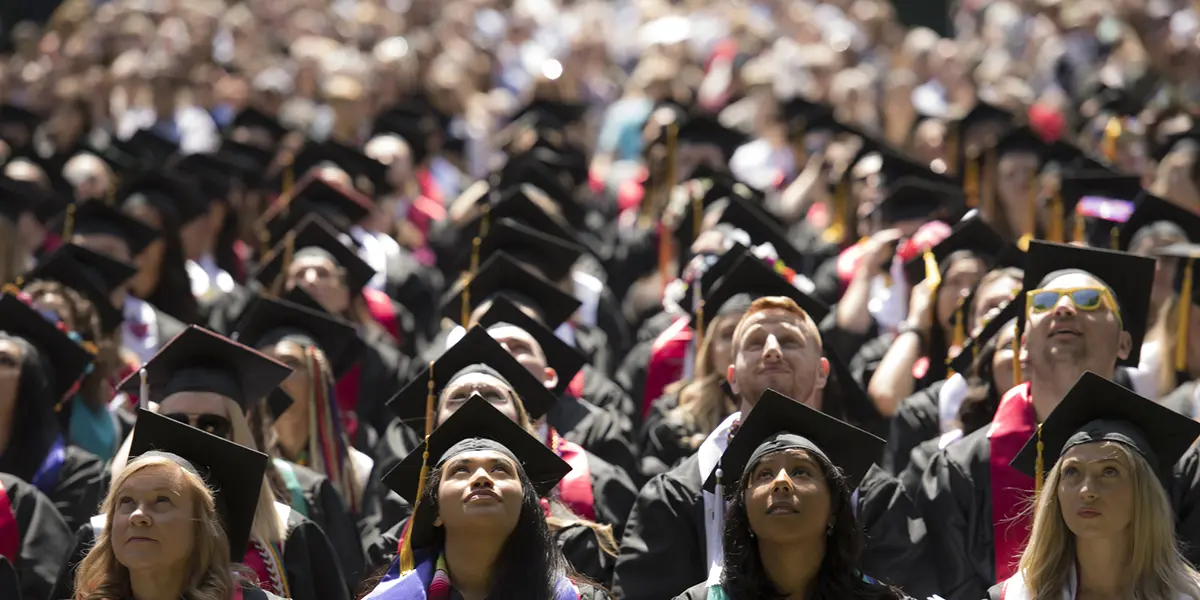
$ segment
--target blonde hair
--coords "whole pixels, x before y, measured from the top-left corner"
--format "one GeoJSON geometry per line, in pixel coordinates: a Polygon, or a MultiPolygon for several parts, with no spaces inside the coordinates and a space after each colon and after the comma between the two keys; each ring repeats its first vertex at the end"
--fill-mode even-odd
{"type": "MultiPolygon", "coordinates": [[[[264,477],[256,509],[251,536],[261,542],[279,544],[285,539],[287,523],[282,522],[275,508],[275,497],[269,485],[268,478],[264,477]]],[[[242,409],[232,399],[224,398],[226,414],[231,423],[232,441],[250,449],[259,450],[242,409]]],[[[131,432],[113,459],[111,469],[114,481],[127,464],[133,435],[131,432]]],[[[156,413],[160,412],[160,405],[151,402],[150,410],[156,413]]]]}
{"type": "Polygon", "coordinates": [[[668,393],[679,392],[678,405],[669,412],[676,416],[691,429],[707,432],[715,429],[736,407],[720,387],[726,376],[725,368],[729,365],[712,365],[713,334],[718,328],[718,323],[723,320],[740,319],[740,315],[718,315],[707,326],[708,335],[704,336],[696,353],[692,380],[679,380],[666,388],[668,393]]]}
{"type": "Polygon", "coordinates": [[[195,501],[193,548],[189,554],[187,575],[182,596],[191,600],[228,600],[238,583],[235,579],[228,540],[219,519],[213,495],[201,478],[166,457],[153,455],[137,458],[117,475],[101,507],[109,525],[99,532],[94,545],[80,564],[75,578],[76,600],[113,600],[130,597],[130,576],[127,568],[118,561],[112,546],[111,531],[115,519],[118,493],[131,477],[143,471],[155,468],[172,467],[182,474],[183,486],[195,501]]]}
{"type": "Polygon", "coordinates": [[[1159,349],[1160,360],[1153,367],[1153,377],[1158,390],[1164,395],[1177,387],[1175,365],[1175,350],[1177,341],[1176,336],[1180,326],[1187,327],[1187,324],[1180,324],[1178,310],[1180,300],[1179,295],[1173,293],[1159,306],[1157,316],[1152,327],[1146,337],[1145,344],[1154,343],[1159,349]]]}
{"type": "MultiPolygon", "coordinates": [[[[1131,536],[1130,563],[1132,568],[1135,600],[1171,600],[1182,596],[1200,600],[1200,577],[1182,556],[1176,543],[1173,511],[1168,497],[1153,469],[1145,459],[1122,444],[1112,443],[1129,466],[1134,492],[1131,523],[1128,528],[1131,536]]],[[[1075,538],[1062,517],[1062,509],[1057,493],[1063,461],[1059,460],[1050,471],[1041,494],[1031,506],[1034,513],[1031,537],[1020,559],[1019,569],[1034,600],[1059,600],[1069,573],[1076,560],[1075,538]]]]}

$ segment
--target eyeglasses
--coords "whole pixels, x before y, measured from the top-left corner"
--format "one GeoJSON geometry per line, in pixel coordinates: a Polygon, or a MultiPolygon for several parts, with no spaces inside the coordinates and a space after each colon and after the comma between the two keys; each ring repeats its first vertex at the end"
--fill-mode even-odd
{"type": "Polygon", "coordinates": [[[1120,325],[1121,319],[1116,303],[1108,289],[1101,287],[1083,287],[1079,288],[1031,290],[1027,294],[1027,305],[1031,313],[1043,313],[1052,311],[1063,296],[1069,297],[1076,308],[1082,311],[1095,311],[1104,306],[1110,309],[1116,316],[1120,325]]]}
{"type": "Polygon", "coordinates": [[[191,426],[216,436],[227,439],[232,429],[232,424],[230,420],[222,416],[213,414],[205,413],[192,414],[188,413],[165,413],[163,416],[191,426]]]}

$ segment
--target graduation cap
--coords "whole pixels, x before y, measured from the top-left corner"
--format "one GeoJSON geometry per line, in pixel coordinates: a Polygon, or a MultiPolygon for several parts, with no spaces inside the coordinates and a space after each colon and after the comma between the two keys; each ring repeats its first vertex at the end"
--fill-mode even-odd
{"type": "Polygon", "coordinates": [[[724,309],[744,312],[753,299],[769,296],[784,296],[792,299],[817,323],[823,321],[830,312],[829,306],[798,289],[786,280],[770,266],[752,254],[744,253],[738,261],[704,296],[703,307],[704,314],[713,316],[723,314],[724,309]]]}
{"type": "Polygon", "coordinates": [[[704,483],[704,490],[715,491],[718,485],[723,485],[729,494],[738,493],[741,479],[746,471],[767,455],[784,450],[796,449],[823,456],[846,477],[850,489],[855,489],[881,454],[885,441],[880,438],[768,388],[762,395],[749,415],[744,418],[737,432],[720,458],[719,467],[704,483]]]}
{"type": "Polygon", "coordinates": [[[355,182],[355,187],[367,195],[378,196],[390,193],[394,189],[388,178],[389,166],[365,154],[361,150],[329,139],[325,143],[329,154],[333,161],[338,167],[347,172],[355,182]]]}
{"type": "Polygon", "coordinates": [[[470,243],[473,238],[485,235],[490,224],[506,218],[512,219],[543,233],[562,240],[572,241],[578,239],[579,234],[572,226],[559,216],[549,214],[530,198],[522,187],[514,187],[503,191],[490,193],[484,197],[485,207],[483,213],[459,227],[458,239],[464,243],[470,243]]]}
{"type": "Polygon", "coordinates": [[[31,132],[37,128],[45,119],[45,116],[23,107],[8,103],[0,104],[0,126],[17,125],[26,127],[31,132]]]}
{"type": "MultiPolygon", "coordinates": [[[[786,233],[770,215],[741,196],[734,194],[727,197],[728,203],[717,222],[739,229],[748,235],[752,244],[758,246],[770,243],[778,257],[787,265],[795,268],[803,265],[804,255],[790,241],[786,233]]],[[[693,203],[688,205],[675,232],[681,250],[680,255],[681,262],[685,264],[690,255],[689,249],[696,239],[691,235],[694,229],[695,207],[693,203]]]]}
{"type": "Polygon", "coordinates": [[[431,409],[436,418],[439,397],[449,383],[463,370],[476,365],[484,365],[497,373],[509,383],[521,402],[531,423],[545,415],[556,401],[556,396],[492,338],[485,328],[476,326],[471,328],[463,337],[429,365],[386,403],[387,407],[408,427],[419,435],[426,434],[435,424],[426,421],[427,409],[431,409]],[[432,377],[433,387],[429,385],[432,377]]]}
{"type": "Polygon", "coordinates": [[[498,251],[503,251],[523,263],[535,266],[550,281],[560,281],[568,275],[576,262],[586,253],[586,249],[576,242],[551,235],[512,219],[505,218],[498,221],[489,228],[486,236],[481,241],[478,260],[485,261],[498,251]]]}
{"type": "Polygon", "coordinates": [[[574,197],[571,187],[577,183],[573,178],[569,185],[559,179],[560,174],[569,174],[572,165],[558,153],[544,148],[536,148],[530,151],[514,157],[508,161],[495,179],[493,186],[501,191],[524,184],[529,184],[540,190],[558,205],[565,219],[574,226],[580,226],[584,221],[587,211],[574,197]]]}
{"type": "Polygon", "coordinates": [[[68,209],[67,215],[63,218],[62,237],[68,240],[74,235],[106,235],[120,238],[128,245],[130,257],[138,255],[161,235],[159,231],[124,213],[100,201],[88,201],[68,209]]]}
{"type": "Polygon", "coordinates": [[[586,103],[537,98],[524,106],[509,119],[510,123],[521,122],[540,127],[546,127],[552,129],[558,129],[580,122],[586,114],[588,107],[586,103]]]}
{"type": "Polygon", "coordinates": [[[552,282],[524,267],[515,259],[503,251],[496,251],[473,276],[458,280],[443,297],[441,304],[441,315],[460,324],[468,320],[471,312],[486,300],[502,292],[538,313],[547,327],[557,327],[577,311],[581,303],[570,294],[561,290],[552,282]]]}
{"type": "Polygon", "coordinates": [[[87,298],[96,309],[103,334],[107,334],[115,330],[123,321],[123,311],[112,304],[111,291],[136,276],[137,269],[134,265],[117,260],[75,244],[65,244],[46,257],[21,279],[25,282],[42,280],[56,281],[78,292],[87,298]]]}
{"type": "Polygon", "coordinates": [[[221,143],[220,147],[215,154],[232,164],[236,164],[240,175],[245,178],[248,183],[261,180],[265,172],[274,160],[274,153],[251,145],[224,138],[221,143]]]}
{"type": "Polygon", "coordinates": [[[948,236],[923,254],[907,261],[904,266],[906,278],[910,285],[915,285],[928,278],[936,279],[940,284],[940,263],[952,254],[961,251],[970,251],[983,258],[989,263],[994,262],[996,258],[1006,247],[1004,240],[994,229],[979,217],[964,220],[956,224],[948,236]]]}
{"type": "Polygon", "coordinates": [[[336,182],[323,178],[314,172],[306,175],[290,194],[281,197],[264,212],[258,223],[273,244],[289,230],[298,226],[308,214],[316,213],[325,218],[328,224],[339,230],[346,230],[352,225],[361,221],[370,214],[373,206],[370,200],[355,190],[343,187],[336,182]]]}
{"type": "Polygon", "coordinates": [[[57,318],[46,316],[14,295],[6,293],[0,296],[0,330],[11,336],[23,339],[37,348],[44,364],[49,366],[52,371],[47,378],[53,382],[53,399],[56,404],[56,410],[77,381],[85,375],[88,367],[95,358],[93,353],[69,337],[67,332],[59,328],[57,318]]]}
{"type": "Polygon", "coordinates": [[[1145,193],[1137,202],[1133,213],[1120,229],[1119,236],[1119,250],[1128,251],[1134,239],[1142,228],[1163,221],[1169,222],[1181,228],[1189,241],[1200,244],[1200,216],[1190,211],[1151,194],[1145,193]]]}
{"type": "Polygon", "coordinates": [[[724,159],[724,163],[728,163],[736,150],[742,145],[749,141],[749,137],[743,132],[724,126],[716,118],[704,115],[695,115],[685,119],[678,129],[677,138],[677,144],[710,145],[718,147],[722,153],[724,159]]]}
{"type": "Polygon", "coordinates": [[[963,192],[953,185],[944,183],[935,183],[919,177],[904,177],[889,186],[888,193],[878,204],[875,210],[884,226],[908,220],[919,220],[924,221],[936,219],[945,220],[952,219],[963,210],[965,199],[963,192]]]}
{"type": "MultiPolygon", "coordinates": [[[[1067,269],[1079,270],[1090,274],[1103,282],[1110,288],[1120,308],[1120,323],[1133,339],[1129,357],[1117,364],[1135,366],[1139,364],[1140,353],[1148,323],[1150,308],[1150,297],[1155,269],[1155,260],[1123,252],[1038,241],[1034,241],[1030,243],[1024,277],[1023,294],[1044,285],[1043,281],[1050,273],[1067,269]]],[[[1023,335],[1029,314],[1027,309],[1025,314],[1018,322],[1018,336],[1023,335]]]]}
{"type": "Polygon", "coordinates": [[[118,385],[118,392],[139,393],[142,372],[145,377],[144,385],[148,388],[149,398],[139,398],[141,402],[160,402],[178,392],[211,392],[231,399],[247,412],[288,377],[293,369],[253,349],[195,325],[190,325],[165,345],[144,365],[142,371],[133,373],[118,385]]]}
{"type": "Polygon", "coordinates": [[[21,214],[33,212],[41,198],[32,182],[21,181],[12,179],[6,176],[0,175],[0,216],[16,225],[20,218],[21,214]]]}
{"type": "Polygon", "coordinates": [[[558,384],[554,391],[560,395],[567,390],[573,377],[587,364],[587,359],[579,350],[558,338],[553,331],[526,313],[511,300],[502,294],[493,298],[491,306],[478,320],[478,324],[490,330],[499,325],[510,325],[521,329],[535,339],[545,355],[548,365],[555,370],[558,377],[558,384]]]}
{"type": "Polygon", "coordinates": [[[1018,120],[1015,114],[1006,109],[979,99],[974,106],[962,118],[957,121],[959,135],[965,135],[971,127],[983,124],[995,123],[1009,128],[1018,120]]]}
{"type": "Polygon", "coordinates": [[[1133,202],[1144,194],[1139,177],[1107,171],[1089,170],[1063,174],[1061,188],[1061,215],[1052,204],[1050,241],[1067,241],[1066,237],[1058,238],[1058,232],[1064,232],[1066,215],[1074,215],[1074,226],[1070,241],[1085,242],[1094,247],[1118,249],[1120,241],[1120,228],[1132,215],[1133,202]]]}
{"type": "Polygon", "coordinates": [[[395,106],[377,116],[372,126],[372,137],[383,135],[394,135],[403,139],[409,145],[413,165],[422,165],[428,157],[428,140],[440,132],[438,117],[425,107],[410,104],[395,106]]]}
{"type": "Polygon", "coordinates": [[[1160,143],[1156,144],[1151,143],[1151,152],[1156,161],[1161,162],[1183,142],[1188,141],[1200,143],[1200,125],[1194,125],[1186,130],[1168,134],[1165,137],[1160,143]]]}
{"type": "MultiPolygon", "coordinates": [[[[978,334],[964,341],[958,354],[948,362],[948,366],[956,373],[967,374],[971,372],[977,354],[985,345],[1002,332],[1007,324],[1022,316],[1024,312],[1025,300],[1024,296],[1018,294],[1013,298],[993,317],[984,323],[978,334]]],[[[1018,335],[1014,340],[1015,349],[1019,350],[1020,338],[1018,335]]],[[[1019,351],[1014,354],[1019,357],[1019,351]]]]}
{"type": "Polygon", "coordinates": [[[162,136],[150,129],[142,129],[135,132],[125,143],[125,148],[137,157],[145,166],[162,165],[170,157],[180,152],[180,146],[175,142],[162,136]]]}
{"type": "Polygon", "coordinates": [[[435,542],[436,511],[420,503],[426,483],[423,479],[424,468],[437,469],[454,456],[466,452],[492,450],[509,456],[533,484],[539,496],[546,497],[571,470],[570,466],[537,438],[528,433],[481,397],[472,397],[384,477],[384,484],[414,505],[414,511],[411,517],[400,554],[401,569],[412,568],[412,548],[424,548],[435,542]]]}
{"type": "Polygon", "coordinates": [[[1044,476],[1039,467],[1047,472],[1073,447],[1089,443],[1112,442],[1122,444],[1146,460],[1163,482],[1168,480],[1176,463],[1189,449],[1200,434],[1200,423],[1089,371],[1085,372],[1012,461],[1011,466],[1035,479],[1039,492],[1044,476]]]}
{"type": "Polygon", "coordinates": [[[191,154],[179,158],[171,167],[192,177],[203,195],[203,201],[218,200],[225,200],[229,194],[234,180],[247,180],[257,169],[256,165],[235,154],[227,153],[191,154]]]}
{"type": "Polygon", "coordinates": [[[143,409],[138,409],[129,454],[131,459],[152,452],[166,453],[168,458],[202,478],[213,494],[230,546],[231,560],[242,561],[249,541],[268,461],[267,455],[162,415],[143,409]]]}
{"type": "Polygon", "coordinates": [[[253,277],[269,289],[273,288],[280,276],[285,274],[293,261],[305,254],[305,250],[311,249],[315,253],[325,252],[344,273],[347,288],[353,293],[362,289],[377,274],[373,267],[359,257],[355,249],[348,246],[340,239],[339,234],[318,215],[312,214],[304,219],[297,228],[285,235],[283,240],[264,257],[253,277]]]}
{"type": "Polygon", "coordinates": [[[288,133],[288,129],[282,125],[279,120],[253,107],[247,107],[236,115],[229,126],[230,130],[240,128],[264,130],[276,144],[288,133]]]}
{"type": "Polygon", "coordinates": [[[125,206],[131,203],[147,203],[159,212],[174,215],[181,226],[208,214],[208,198],[197,192],[200,184],[189,176],[178,171],[162,170],[152,173],[147,173],[122,185],[116,195],[121,206],[125,206]]]}
{"type": "Polygon", "coordinates": [[[306,346],[317,346],[329,362],[335,379],[339,379],[361,359],[365,346],[353,324],[324,312],[277,298],[259,294],[242,315],[236,328],[235,338],[238,342],[254,348],[272,346],[281,341],[290,340],[306,346]]]}

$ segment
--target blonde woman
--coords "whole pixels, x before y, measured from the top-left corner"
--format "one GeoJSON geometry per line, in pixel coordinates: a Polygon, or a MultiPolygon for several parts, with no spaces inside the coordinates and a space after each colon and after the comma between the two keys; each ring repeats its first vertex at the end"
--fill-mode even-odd
{"type": "Polygon", "coordinates": [[[1090,372],[1085,373],[1014,460],[1014,466],[1040,480],[1042,464],[1051,465],[1033,507],[1034,517],[1031,534],[1014,576],[989,590],[989,598],[1007,600],[1043,600],[1109,598],[1156,600],[1200,600],[1200,577],[1178,550],[1172,505],[1163,482],[1173,474],[1174,466],[1200,434],[1200,424],[1090,372]]]}
{"type": "Polygon", "coordinates": [[[248,573],[231,562],[231,539],[244,540],[249,534],[257,482],[261,480],[267,459],[264,455],[188,428],[142,410],[144,433],[165,432],[171,439],[164,445],[181,451],[189,457],[154,450],[142,454],[119,472],[103,504],[103,517],[110,525],[103,529],[77,571],[74,600],[146,600],[156,598],[187,598],[193,600],[268,600],[277,597],[253,587],[248,573]]]}
{"type": "MultiPolygon", "coordinates": [[[[290,368],[251,349],[208,331],[192,326],[168,343],[145,367],[150,400],[156,402],[159,414],[257,451],[244,411],[252,408],[290,374],[290,368]]],[[[318,526],[284,504],[278,503],[265,479],[261,483],[250,539],[245,548],[242,564],[254,571],[263,590],[296,600],[347,600],[350,584],[345,578],[328,538],[318,526]]],[[[81,555],[96,537],[103,534],[105,521],[93,518],[91,526],[77,532],[76,556],[81,555]]],[[[128,442],[114,460],[114,473],[119,473],[129,453],[128,442]]],[[[68,571],[60,577],[58,590],[75,578],[69,574],[76,561],[72,559],[63,567],[68,571]]],[[[120,386],[122,390],[139,390],[137,374],[120,386]]]]}

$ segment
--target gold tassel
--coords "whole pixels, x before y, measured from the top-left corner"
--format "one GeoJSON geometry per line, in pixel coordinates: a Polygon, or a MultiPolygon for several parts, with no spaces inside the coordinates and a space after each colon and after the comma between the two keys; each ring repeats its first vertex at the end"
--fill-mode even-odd
{"type": "Polygon", "coordinates": [[[979,167],[977,161],[969,156],[964,156],[965,163],[964,168],[964,190],[966,197],[966,203],[968,208],[974,208],[978,207],[980,190],[979,183],[979,167]]]}
{"type": "Polygon", "coordinates": [[[1067,241],[1065,235],[1065,219],[1064,210],[1061,193],[1057,192],[1051,197],[1050,204],[1051,215],[1050,224],[1050,229],[1048,237],[1049,241],[1057,243],[1064,243],[1067,241]]]}
{"type": "Polygon", "coordinates": [[[960,297],[956,313],[956,320],[954,329],[952,335],[952,344],[957,347],[961,348],[965,343],[965,297],[960,297]]]}
{"type": "MultiPolygon", "coordinates": [[[[1020,386],[1023,382],[1023,377],[1020,357],[1021,345],[1020,335],[1015,335],[1011,343],[1013,354],[1012,362],[1013,374],[1013,387],[1020,386]]],[[[1026,314],[1024,318],[1028,321],[1028,308],[1026,308],[1026,314]]]]}
{"type": "Polygon", "coordinates": [[[690,192],[692,198],[691,202],[692,206],[693,222],[692,241],[694,242],[700,236],[703,220],[703,210],[702,198],[694,192],[690,192]]]}
{"type": "Polygon", "coordinates": [[[981,171],[978,192],[981,212],[989,219],[996,219],[995,201],[996,189],[995,180],[996,158],[993,150],[989,149],[983,155],[981,159],[981,171]]]}
{"type": "Polygon", "coordinates": [[[940,271],[932,250],[927,250],[923,253],[923,257],[925,268],[925,279],[929,281],[931,287],[935,293],[941,282],[940,271]]]}
{"type": "Polygon", "coordinates": [[[666,197],[663,203],[664,208],[669,203],[670,195],[676,184],[676,159],[679,128],[677,122],[671,122],[667,127],[666,152],[666,178],[665,193],[666,197]]]}
{"type": "Polygon", "coordinates": [[[1074,214],[1074,226],[1073,230],[1072,241],[1079,242],[1086,242],[1086,224],[1085,219],[1082,215],[1074,214]]]}
{"type": "Polygon", "coordinates": [[[1042,427],[1039,423],[1037,430],[1037,454],[1035,464],[1035,496],[1040,493],[1044,483],[1044,445],[1042,437],[1042,427]]]}
{"type": "Polygon", "coordinates": [[[1120,230],[1118,226],[1115,225],[1111,227],[1109,234],[1109,245],[1111,250],[1120,250],[1120,230]]]}
{"type": "Polygon", "coordinates": [[[64,243],[69,243],[73,233],[76,209],[77,209],[75,202],[68,204],[64,218],[62,233],[62,239],[64,243]]]}
{"type": "Polygon", "coordinates": [[[1119,139],[1122,134],[1122,127],[1120,118],[1114,116],[1109,119],[1105,127],[1104,134],[1103,151],[1105,156],[1110,163],[1116,163],[1118,156],[1118,145],[1119,139]]]}
{"type": "MultiPolygon", "coordinates": [[[[1029,246],[1030,241],[1036,239],[1038,220],[1038,194],[1039,188],[1037,179],[1035,175],[1031,183],[1027,201],[1027,214],[1028,224],[1026,232],[1018,241],[1019,248],[1023,251],[1027,251],[1029,246]]],[[[1053,231],[1054,207],[1051,203],[1051,232],[1053,231]]],[[[1050,238],[1053,239],[1052,232],[1050,238]]]]}
{"type": "Polygon", "coordinates": [[[285,167],[282,175],[281,188],[281,193],[289,197],[294,187],[294,177],[293,162],[289,162],[289,164],[285,167]]]}
{"type": "MultiPolygon", "coordinates": [[[[287,278],[287,273],[293,260],[295,241],[295,232],[290,230],[284,239],[284,245],[282,263],[279,273],[276,276],[270,287],[270,293],[278,297],[282,295],[287,278]]],[[[273,256],[268,259],[263,259],[266,261],[273,260],[273,256]]]]}
{"type": "Polygon", "coordinates": [[[946,137],[945,150],[945,156],[944,161],[947,166],[947,171],[951,173],[957,173],[958,166],[957,162],[958,138],[957,131],[950,127],[946,137]]]}
{"type": "Polygon", "coordinates": [[[490,205],[484,205],[479,232],[477,236],[473,238],[468,272],[464,274],[463,279],[464,285],[462,301],[460,311],[461,318],[460,325],[467,328],[470,317],[471,306],[470,287],[471,281],[478,272],[479,268],[482,239],[486,237],[490,222],[490,205]]]}
{"type": "Polygon", "coordinates": [[[1178,301],[1178,310],[1177,337],[1175,349],[1174,364],[1177,373],[1188,373],[1187,362],[1188,344],[1190,321],[1190,309],[1192,302],[1193,278],[1193,259],[1189,258],[1185,266],[1182,285],[1178,301]]]}
{"type": "Polygon", "coordinates": [[[399,553],[399,567],[402,574],[410,572],[415,568],[412,544],[412,527],[416,519],[416,514],[420,507],[420,503],[430,471],[429,458],[429,439],[433,429],[433,417],[435,405],[435,393],[434,360],[429,363],[429,376],[427,386],[427,399],[424,443],[425,445],[422,457],[423,463],[420,472],[416,497],[413,501],[413,510],[409,518],[404,537],[399,553]]]}
{"type": "Polygon", "coordinates": [[[828,243],[841,245],[845,241],[847,233],[847,226],[846,209],[849,192],[848,183],[843,175],[835,187],[830,224],[822,234],[822,240],[828,243]]]}
{"type": "Polygon", "coordinates": [[[265,257],[270,253],[271,249],[270,241],[272,240],[269,232],[265,227],[259,230],[258,236],[260,247],[260,257],[265,257]]]}

